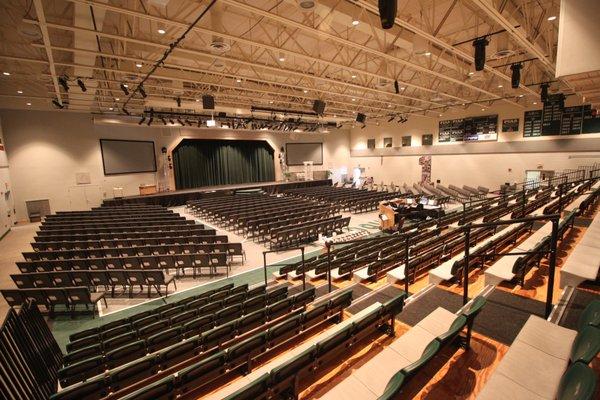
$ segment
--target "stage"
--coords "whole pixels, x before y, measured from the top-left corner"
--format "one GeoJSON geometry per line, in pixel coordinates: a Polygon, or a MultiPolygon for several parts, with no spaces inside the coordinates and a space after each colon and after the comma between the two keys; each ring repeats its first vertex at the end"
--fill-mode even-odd
{"type": "Polygon", "coordinates": [[[164,192],[148,195],[126,196],[128,197],[105,199],[102,205],[109,206],[116,206],[126,204],[146,204],[161,205],[167,207],[171,207],[184,205],[188,200],[194,200],[209,196],[232,194],[237,190],[261,189],[268,193],[278,193],[283,190],[304,187],[309,187],[327,185],[332,185],[330,178],[325,180],[301,181],[288,182],[282,181],[265,182],[231,185],[223,185],[164,192]]]}

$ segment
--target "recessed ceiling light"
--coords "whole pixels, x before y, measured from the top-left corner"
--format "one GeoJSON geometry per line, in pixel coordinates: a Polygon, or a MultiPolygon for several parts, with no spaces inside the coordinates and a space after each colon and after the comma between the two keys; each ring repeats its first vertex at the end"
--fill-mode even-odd
{"type": "Polygon", "coordinates": [[[354,75],[350,76],[354,79],[356,78],[356,75],[354,75]]]}
{"type": "Polygon", "coordinates": [[[504,86],[500,84],[501,85],[496,86],[499,88],[502,88],[504,86]]]}
{"type": "Polygon", "coordinates": [[[393,106],[390,104],[388,104],[388,108],[391,108],[393,106]]]}
{"type": "Polygon", "coordinates": [[[431,56],[431,52],[427,51],[428,52],[423,53],[424,56],[431,56]]]}
{"type": "Polygon", "coordinates": [[[137,68],[141,68],[143,66],[142,63],[137,63],[135,64],[137,68]]]}
{"type": "Polygon", "coordinates": [[[194,101],[198,102],[201,100],[197,99],[194,101]]]}
{"type": "Polygon", "coordinates": [[[270,104],[274,104],[273,103],[272,99],[271,101],[269,101],[270,104]]]}
{"type": "Polygon", "coordinates": [[[3,75],[8,76],[12,75],[9,73],[11,72],[3,72],[3,75]]]}
{"type": "Polygon", "coordinates": [[[334,114],[333,117],[336,118],[338,116],[334,114]]]}
{"type": "Polygon", "coordinates": [[[117,97],[116,99],[115,97],[115,101],[120,101],[120,98],[117,97]]]}
{"type": "Polygon", "coordinates": [[[552,21],[556,20],[557,17],[553,15],[554,16],[550,16],[546,19],[548,19],[548,21],[552,21]]]}
{"type": "Polygon", "coordinates": [[[359,25],[360,21],[358,19],[354,19],[352,22],[352,25],[355,26],[359,25]]]}
{"type": "Polygon", "coordinates": [[[31,106],[33,104],[31,102],[27,102],[26,104],[27,106],[31,106]]]}
{"type": "Polygon", "coordinates": [[[124,87],[127,88],[129,87],[128,84],[123,84],[124,87]]]}
{"type": "Polygon", "coordinates": [[[352,111],[353,114],[356,114],[356,111],[352,111]]]}
{"type": "Polygon", "coordinates": [[[308,93],[308,90],[303,90],[303,93],[308,93]]]}
{"type": "Polygon", "coordinates": [[[163,29],[158,29],[157,32],[162,35],[163,34],[164,34],[167,32],[163,29]]]}
{"type": "Polygon", "coordinates": [[[22,90],[18,90],[17,93],[19,94],[23,94],[23,91],[22,90]]]}
{"type": "Polygon", "coordinates": [[[485,108],[482,108],[481,111],[485,111],[485,108]]]}
{"type": "Polygon", "coordinates": [[[475,72],[472,71],[468,72],[468,75],[472,75],[471,76],[475,74],[473,73],[475,72]]]}
{"type": "Polygon", "coordinates": [[[533,105],[537,105],[537,102],[533,102],[533,105]]]}
{"type": "Polygon", "coordinates": [[[352,98],[352,101],[356,101],[356,98],[352,98]]]}
{"type": "Polygon", "coordinates": [[[237,83],[241,83],[241,79],[239,78],[237,78],[236,81],[237,83]]]}
{"type": "Polygon", "coordinates": [[[443,115],[444,114],[439,114],[439,117],[442,117],[443,115]]]}
{"type": "Polygon", "coordinates": [[[285,57],[279,57],[279,61],[282,62],[284,62],[285,61],[285,57]]]}
{"type": "Polygon", "coordinates": [[[112,111],[113,111],[113,107],[109,107],[109,110],[112,111]]]}
{"type": "Polygon", "coordinates": [[[525,95],[521,94],[517,97],[521,98],[524,97],[524,96],[525,95]]]}

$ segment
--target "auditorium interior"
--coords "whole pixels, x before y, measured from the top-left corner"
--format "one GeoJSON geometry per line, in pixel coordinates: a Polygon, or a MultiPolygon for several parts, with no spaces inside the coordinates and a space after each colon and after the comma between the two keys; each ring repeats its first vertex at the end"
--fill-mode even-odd
{"type": "Polygon", "coordinates": [[[1,0],[0,11],[0,398],[10,400],[172,400],[176,399],[293,400],[587,400],[600,399],[600,105],[600,1],[589,0],[1,0]]]}

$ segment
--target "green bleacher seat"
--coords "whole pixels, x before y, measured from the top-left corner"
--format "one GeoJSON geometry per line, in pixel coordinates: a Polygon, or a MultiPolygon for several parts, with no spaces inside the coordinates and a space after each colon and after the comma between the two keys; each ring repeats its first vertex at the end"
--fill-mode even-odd
{"type": "Polygon", "coordinates": [[[592,368],[580,362],[573,363],[563,375],[561,379],[556,398],[558,400],[590,400],[594,398],[596,391],[597,379],[596,374],[592,368]]]}

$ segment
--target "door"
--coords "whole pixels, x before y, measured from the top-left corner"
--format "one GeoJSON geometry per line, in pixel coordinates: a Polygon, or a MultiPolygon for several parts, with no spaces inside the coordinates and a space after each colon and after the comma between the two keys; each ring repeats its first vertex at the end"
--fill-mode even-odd
{"type": "Polygon", "coordinates": [[[543,171],[537,170],[527,170],[526,173],[525,182],[526,182],[525,186],[528,190],[529,189],[537,188],[541,179],[541,172],[543,171]]]}

